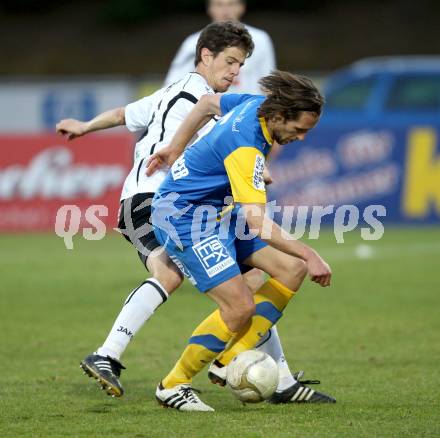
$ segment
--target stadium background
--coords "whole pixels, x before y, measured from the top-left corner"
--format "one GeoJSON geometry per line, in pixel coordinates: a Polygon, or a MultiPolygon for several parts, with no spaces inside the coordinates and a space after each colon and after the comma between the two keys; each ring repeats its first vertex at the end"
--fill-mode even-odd
{"type": "MultiPolygon", "coordinates": [[[[160,7],[153,2],[139,0],[121,1],[63,2],[19,0],[2,2],[0,8],[0,51],[2,58],[0,65],[0,155],[1,159],[0,230],[9,231],[52,229],[54,213],[68,199],[84,208],[89,204],[106,204],[110,209],[105,222],[107,226],[114,224],[119,187],[130,164],[133,139],[128,136],[118,139],[120,147],[110,147],[104,157],[100,149],[93,147],[95,137],[89,136],[72,146],[52,134],[57,120],[70,117],[86,120],[107,109],[123,105],[160,87],[173,55],[184,37],[207,23],[203,1],[162,1],[160,7]],[[90,197],[85,186],[74,182],[82,171],[94,176],[95,196],[90,197]],[[111,166],[113,171],[104,182],[97,174],[105,175],[105,166],[111,166]],[[57,172],[63,173],[62,184],[51,184],[57,172]]],[[[440,51],[436,20],[439,4],[433,1],[412,2],[402,1],[357,1],[279,2],[275,11],[260,1],[249,2],[245,21],[267,30],[273,39],[279,68],[309,74],[322,86],[329,73],[364,57],[399,55],[437,55],[440,51]]],[[[327,204],[383,204],[388,210],[384,222],[437,223],[440,209],[435,152],[409,188],[405,173],[410,167],[405,153],[411,130],[393,129],[386,135],[392,135],[393,149],[386,159],[399,175],[393,184],[391,175],[381,193],[369,193],[366,182],[361,183],[357,195],[332,196],[318,188],[319,199],[327,197],[327,204]],[[419,213],[408,213],[408,204],[417,204],[413,196],[420,196],[419,213]],[[428,173],[435,180],[430,184],[428,173]]],[[[298,185],[275,181],[272,192],[282,203],[292,202],[293,193],[304,187],[323,183],[337,191],[338,184],[347,184],[346,176],[368,179],[372,171],[385,169],[383,161],[370,165],[344,166],[343,158],[336,153],[344,133],[322,127],[318,137],[304,143],[304,150],[327,148],[339,169],[326,179],[311,175],[297,180],[298,185]]],[[[285,175],[291,169],[305,164],[298,152],[287,148],[274,167],[275,175],[285,175]]],[[[353,130],[350,141],[355,146],[363,141],[355,134],[372,127],[364,124],[353,130]]],[[[125,135],[125,131],[115,130],[101,135],[110,136],[108,145],[113,145],[114,135],[125,135]]],[[[312,205],[317,196],[301,196],[301,202],[312,205]]],[[[434,138],[439,126],[435,123],[434,138]]]]}
{"type": "MultiPolygon", "coordinates": [[[[98,431],[141,436],[160,436],[178,431],[209,436],[215,425],[217,437],[237,432],[247,436],[283,436],[292,432],[292,410],[260,406],[248,410],[244,420],[242,408],[226,395],[219,395],[202,380],[201,386],[222,414],[211,423],[199,418],[192,423],[156,410],[152,395],[156,382],[175,358],[195,322],[211,308],[188,286],[139,336],[125,357],[129,367],[126,404],[111,404],[91,384],[83,380],[75,366],[105,335],[129,287],[134,287],[144,274],[131,249],[114,232],[94,241],[83,240],[80,227],[91,227],[84,214],[93,205],[107,205],[109,214],[100,216],[109,231],[115,225],[120,186],[130,167],[133,139],[120,129],[87,137],[70,144],[53,134],[55,122],[64,117],[86,119],[106,109],[121,106],[158,88],[183,37],[207,24],[203,1],[190,0],[153,2],[138,0],[86,1],[56,1],[5,0],[0,3],[0,247],[2,347],[4,370],[1,374],[0,426],[3,436],[80,436],[98,431]],[[83,214],[72,252],[53,231],[57,209],[63,205],[78,205],[83,214]],[[151,429],[145,433],[145,420],[151,429]]],[[[438,334],[440,235],[440,179],[438,141],[430,165],[432,179],[421,218],[405,215],[403,182],[389,195],[369,200],[388,206],[390,220],[380,241],[362,242],[359,229],[347,233],[345,245],[337,245],[331,227],[310,243],[328,257],[335,273],[334,293],[325,294],[306,285],[294,316],[280,325],[288,357],[325,381],[327,390],[341,401],[336,409],[296,409],[293,417],[300,436],[439,436],[438,361],[440,357],[438,334]]],[[[363,57],[402,55],[439,55],[438,20],[440,5],[437,1],[285,1],[270,3],[250,0],[244,22],[266,29],[273,39],[279,68],[308,74],[324,85],[329,73],[363,57]]],[[[392,161],[403,176],[408,168],[407,136],[398,131],[392,161]]],[[[280,160],[276,172],[282,176],[292,169],[280,160]]],[[[428,126],[437,138],[440,123],[428,126]]],[[[366,198],[362,196],[352,204],[364,206],[366,198]]],[[[285,195],[290,186],[280,188],[285,195]]],[[[422,191],[427,182],[421,178],[422,191]]]]}

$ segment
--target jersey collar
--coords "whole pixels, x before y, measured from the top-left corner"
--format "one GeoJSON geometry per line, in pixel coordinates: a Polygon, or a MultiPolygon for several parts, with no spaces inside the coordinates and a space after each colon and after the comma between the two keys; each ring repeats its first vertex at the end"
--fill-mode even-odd
{"type": "Polygon", "coordinates": [[[260,117],[258,118],[263,135],[268,144],[271,145],[273,144],[273,140],[270,134],[269,133],[266,123],[266,121],[264,117],[260,117]]]}

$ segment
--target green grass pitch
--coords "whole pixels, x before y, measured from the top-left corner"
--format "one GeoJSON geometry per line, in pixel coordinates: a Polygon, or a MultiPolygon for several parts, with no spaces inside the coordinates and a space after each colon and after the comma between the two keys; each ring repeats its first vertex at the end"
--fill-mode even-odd
{"type": "Polygon", "coordinates": [[[155,385],[176,360],[196,324],[215,307],[187,284],[164,305],[134,339],[122,359],[127,368],[121,377],[127,393],[120,399],[112,399],[99,390],[96,382],[82,375],[78,362],[102,343],[125,297],[146,276],[134,251],[120,236],[113,234],[100,241],[87,241],[75,237],[73,251],[66,251],[62,240],[53,235],[0,235],[0,325],[1,329],[0,404],[0,437],[81,437],[85,436],[170,437],[174,436],[215,437],[417,437],[440,437],[440,228],[386,228],[384,238],[375,242],[361,242],[358,230],[349,233],[345,244],[337,244],[329,230],[317,241],[307,241],[328,259],[334,271],[333,287],[323,289],[308,281],[290,304],[278,326],[291,368],[306,370],[306,377],[322,379],[318,389],[337,397],[336,405],[292,405],[276,406],[264,404],[242,406],[228,391],[208,383],[205,371],[198,376],[193,385],[203,391],[201,397],[216,409],[215,413],[186,414],[159,407],[154,398],[155,385]],[[361,259],[355,256],[356,245],[368,244],[373,251],[372,258],[361,259]]]}

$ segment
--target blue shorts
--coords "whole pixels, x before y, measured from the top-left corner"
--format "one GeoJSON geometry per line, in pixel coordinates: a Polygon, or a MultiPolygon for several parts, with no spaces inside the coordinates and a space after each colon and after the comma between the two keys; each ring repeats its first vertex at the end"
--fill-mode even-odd
{"type": "Polygon", "coordinates": [[[189,238],[191,225],[188,221],[182,220],[173,223],[173,233],[164,226],[160,228],[153,222],[153,228],[157,239],[170,257],[183,273],[201,292],[205,292],[222,283],[248,270],[243,264],[245,258],[268,245],[258,237],[251,237],[246,225],[244,234],[248,238],[242,239],[236,237],[235,229],[236,219],[233,219],[226,233],[221,228],[220,222],[208,235],[205,235],[197,242],[189,238]]]}

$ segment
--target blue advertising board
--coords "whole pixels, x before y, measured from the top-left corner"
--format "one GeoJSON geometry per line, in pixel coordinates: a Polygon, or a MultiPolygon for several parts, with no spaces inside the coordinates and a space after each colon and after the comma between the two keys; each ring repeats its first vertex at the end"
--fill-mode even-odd
{"type": "MultiPolygon", "coordinates": [[[[270,186],[270,198],[276,200],[277,204],[283,206],[309,206],[330,206],[355,205],[361,213],[370,205],[380,205],[385,207],[386,215],[379,220],[385,223],[428,224],[440,223],[440,149],[438,145],[440,126],[422,125],[404,127],[376,126],[369,128],[355,128],[348,130],[338,126],[334,127],[327,125],[319,126],[309,133],[304,141],[298,141],[282,147],[282,151],[269,166],[275,183],[270,186]]],[[[332,213],[322,219],[323,223],[332,221],[332,213]]]]}
{"type": "Polygon", "coordinates": [[[57,122],[63,119],[69,118],[73,118],[81,120],[91,120],[97,113],[97,98],[93,90],[85,88],[76,90],[66,90],[57,88],[55,89],[49,89],[42,102],[41,112],[42,120],[42,126],[46,129],[51,131],[57,122]]]}

